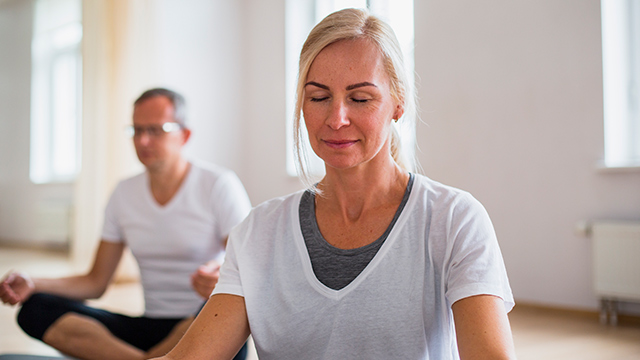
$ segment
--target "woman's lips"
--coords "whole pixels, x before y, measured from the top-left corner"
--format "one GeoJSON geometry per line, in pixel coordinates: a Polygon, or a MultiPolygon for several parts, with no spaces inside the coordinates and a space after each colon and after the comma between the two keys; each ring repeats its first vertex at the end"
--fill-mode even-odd
{"type": "Polygon", "coordinates": [[[346,148],[356,143],[358,141],[356,140],[323,140],[324,143],[328,146],[335,149],[341,149],[346,148]]]}

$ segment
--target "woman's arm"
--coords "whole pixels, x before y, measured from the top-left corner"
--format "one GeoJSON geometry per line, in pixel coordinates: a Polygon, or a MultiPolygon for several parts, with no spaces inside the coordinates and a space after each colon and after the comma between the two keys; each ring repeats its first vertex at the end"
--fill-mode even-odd
{"type": "Polygon", "coordinates": [[[508,317],[504,305],[503,300],[498,297],[489,295],[478,295],[459,300],[452,305],[459,353],[462,360],[491,359],[516,359],[515,351],[508,317]]]}
{"type": "Polygon", "coordinates": [[[250,333],[244,298],[237,295],[217,294],[212,296],[174,349],[166,355],[157,359],[175,360],[184,359],[194,360],[207,359],[232,359],[247,339],[250,333]]]}

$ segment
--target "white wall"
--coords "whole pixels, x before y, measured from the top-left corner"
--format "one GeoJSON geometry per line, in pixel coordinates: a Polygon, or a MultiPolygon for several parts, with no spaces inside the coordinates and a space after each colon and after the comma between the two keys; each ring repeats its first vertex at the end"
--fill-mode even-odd
{"type": "Polygon", "coordinates": [[[69,207],[72,202],[73,186],[69,184],[36,185],[30,182],[29,175],[29,161],[31,65],[32,1],[18,0],[5,0],[0,3],[0,55],[0,240],[7,242],[65,242],[66,236],[43,232],[42,216],[48,207],[69,207]]]}
{"type": "Polygon", "coordinates": [[[420,102],[425,125],[419,126],[418,143],[422,150],[420,158],[427,174],[435,179],[470,191],[487,207],[497,231],[516,298],[526,302],[578,308],[595,308],[597,303],[591,289],[592,273],[590,240],[573,234],[576,221],[601,218],[640,219],[640,170],[627,173],[604,173],[596,170],[596,165],[603,157],[603,122],[600,17],[600,2],[596,0],[462,1],[432,0],[416,2],[416,69],[421,79],[420,102]]]}
{"type": "Polygon", "coordinates": [[[173,87],[186,97],[188,109],[188,119],[193,129],[193,135],[188,152],[198,157],[233,169],[237,171],[241,170],[241,145],[236,139],[240,138],[243,121],[243,109],[246,105],[246,100],[242,93],[243,65],[242,51],[243,19],[239,2],[223,1],[195,0],[183,1],[163,0],[161,4],[156,3],[156,58],[158,70],[157,84],[173,87]]]}
{"type": "Polygon", "coordinates": [[[285,0],[262,1],[258,0],[245,0],[245,21],[244,55],[246,63],[243,94],[247,95],[243,107],[245,118],[243,137],[237,140],[242,142],[244,170],[241,177],[254,205],[273,197],[284,195],[302,188],[301,181],[286,174],[286,136],[285,121],[286,117],[285,90],[285,0]]]}

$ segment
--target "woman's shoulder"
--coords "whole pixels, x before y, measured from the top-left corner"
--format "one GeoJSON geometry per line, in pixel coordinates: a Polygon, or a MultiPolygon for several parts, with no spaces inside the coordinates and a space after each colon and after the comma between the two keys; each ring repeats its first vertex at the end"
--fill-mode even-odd
{"type": "Polygon", "coordinates": [[[245,222],[251,222],[252,223],[256,221],[265,222],[263,221],[274,222],[279,218],[290,218],[290,214],[293,212],[297,212],[301,197],[305,190],[301,190],[290,194],[270,199],[263,202],[254,207],[251,211],[245,222]]]}
{"type": "Polygon", "coordinates": [[[454,213],[484,211],[484,207],[472,194],[465,190],[436,181],[424,175],[416,174],[412,192],[416,192],[416,197],[426,204],[433,211],[442,211],[454,213]]]}
{"type": "Polygon", "coordinates": [[[305,190],[301,190],[286,195],[273,198],[265,201],[256,206],[253,210],[255,212],[262,213],[266,213],[277,212],[282,210],[286,208],[288,209],[294,206],[298,206],[301,197],[305,190]]]}
{"type": "Polygon", "coordinates": [[[231,231],[230,238],[234,238],[234,241],[239,241],[243,243],[259,241],[263,241],[259,239],[269,238],[276,240],[272,235],[280,233],[284,230],[296,225],[298,221],[297,212],[300,198],[304,191],[298,192],[268,200],[254,207],[242,222],[231,231]]]}
{"type": "Polygon", "coordinates": [[[441,200],[457,198],[456,199],[473,197],[470,193],[462,189],[449,185],[444,184],[438,181],[432,179],[424,175],[419,174],[415,174],[414,187],[412,191],[414,191],[428,195],[433,199],[441,200]]]}

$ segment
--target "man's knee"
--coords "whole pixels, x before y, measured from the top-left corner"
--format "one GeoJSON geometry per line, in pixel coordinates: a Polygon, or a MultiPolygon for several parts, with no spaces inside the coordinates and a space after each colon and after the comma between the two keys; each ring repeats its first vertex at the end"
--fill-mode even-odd
{"type": "Polygon", "coordinates": [[[22,330],[30,336],[37,339],[42,340],[45,332],[57,319],[69,311],[61,303],[61,298],[48,294],[36,293],[31,296],[22,306],[17,316],[17,321],[22,330]]]}

